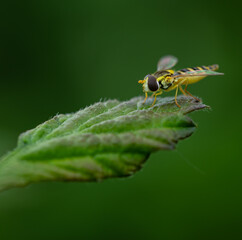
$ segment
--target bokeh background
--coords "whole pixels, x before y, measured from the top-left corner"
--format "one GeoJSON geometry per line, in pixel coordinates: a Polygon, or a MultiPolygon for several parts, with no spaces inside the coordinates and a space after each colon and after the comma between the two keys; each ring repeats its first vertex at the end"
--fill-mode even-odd
{"type": "Polygon", "coordinates": [[[16,0],[6,1],[2,0],[0,6],[0,112],[0,155],[4,154],[15,147],[17,138],[20,133],[32,128],[58,113],[74,112],[101,99],[113,99],[126,100],[143,93],[136,81],[155,70],[157,61],[162,55],[173,54],[179,58],[178,68],[218,63],[225,76],[209,77],[189,88],[192,93],[202,98],[204,102],[212,107],[212,111],[193,113],[191,117],[199,124],[198,130],[192,137],[179,143],[176,151],[164,151],[152,155],[142,170],[130,178],[107,180],[100,183],[45,183],[35,184],[23,189],[13,189],[0,194],[0,240],[34,239],[157,239],[242,239],[242,161],[240,148],[241,144],[241,92],[242,86],[241,73],[241,3],[237,1],[218,1],[204,0],[200,2],[174,0],[170,1],[114,0],[71,0],[67,1],[55,0],[16,0]],[[199,171],[192,164],[198,167],[199,171]]]}

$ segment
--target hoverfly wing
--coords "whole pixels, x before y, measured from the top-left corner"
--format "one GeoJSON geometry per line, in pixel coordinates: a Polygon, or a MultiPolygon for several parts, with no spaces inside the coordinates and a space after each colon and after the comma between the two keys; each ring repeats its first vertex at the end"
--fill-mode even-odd
{"type": "Polygon", "coordinates": [[[158,62],[157,67],[157,71],[160,71],[170,69],[174,66],[175,66],[178,61],[179,60],[175,57],[170,55],[166,56],[165,56],[161,58],[158,62]]]}
{"type": "Polygon", "coordinates": [[[175,72],[173,75],[173,77],[177,78],[180,77],[189,77],[202,76],[217,75],[224,75],[224,73],[221,73],[210,70],[202,70],[200,71],[186,71],[185,73],[181,73],[180,71],[175,72]]]}

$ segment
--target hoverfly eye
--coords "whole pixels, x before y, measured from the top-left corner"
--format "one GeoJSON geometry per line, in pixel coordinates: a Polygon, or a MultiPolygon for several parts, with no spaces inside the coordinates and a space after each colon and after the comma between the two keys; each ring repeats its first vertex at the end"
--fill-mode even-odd
{"type": "Polygon", "coordinates": [[[159,87],[157,81],[155,77],[151,75],[149,75],[148,78],[148,88],[152,91],[157,91],[159,87]]]}

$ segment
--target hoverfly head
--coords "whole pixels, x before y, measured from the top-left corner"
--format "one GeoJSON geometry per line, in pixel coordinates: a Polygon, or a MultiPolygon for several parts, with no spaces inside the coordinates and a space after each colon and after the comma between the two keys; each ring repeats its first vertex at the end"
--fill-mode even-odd
{"type": "Polygon", "coordinates": [[[159,88],[159,84],[155,76],[149,74],[145,76],[144,80],[139,80],[138,83],[143,84],[143,91],[146,92],[154,92],[158,90],[159,88]]]}

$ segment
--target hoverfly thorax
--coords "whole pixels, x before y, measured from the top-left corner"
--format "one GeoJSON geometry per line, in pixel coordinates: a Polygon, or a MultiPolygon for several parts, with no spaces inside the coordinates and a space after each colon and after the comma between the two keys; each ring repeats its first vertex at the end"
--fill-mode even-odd
{"type": "Polygon", "coordinates": [[[172,86],[173,81],[171,77],[167,76],[161,81],[160,80],[160,85],[161,89],[167,90],[170,86],[172,86]]]}
{"type": "Polygon", "coordinates": [[[157,79],[159,83],[160,87],[160,88],[165,90],[169,88],[171,85],[172,87],[173,80],[172,76],[171,78],[173,71],[171,70],[165,70],[167,71],[162,71],[158,73],[159,75],[159,77],[157,79]]]}

